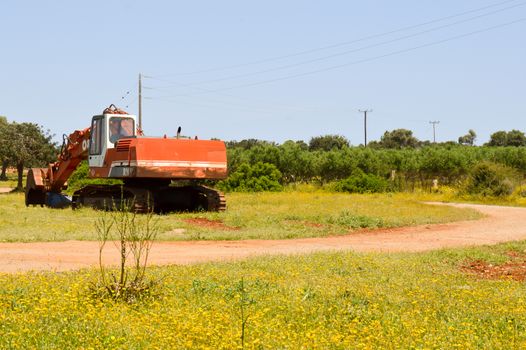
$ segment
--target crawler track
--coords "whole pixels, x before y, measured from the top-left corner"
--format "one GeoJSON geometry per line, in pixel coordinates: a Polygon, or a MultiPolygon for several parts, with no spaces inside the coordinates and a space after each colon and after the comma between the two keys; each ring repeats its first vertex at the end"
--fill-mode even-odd
{"type": "Polygon", "coordinates": [[[209,187],[196,185],[192,186],[184,186],[178,187],[151,185],[142,183],[140,186],[128,185],[114,185],[110,186],[106,185],[89,185],[75,192],[72,199],[72,205],[74,209],[83,206],[90,206],[99,209],[110,210],[116,208],[120,208],[124,205],[131,205],[136,212],[142,213],[152,210],[160,213],[164,212],[181,211],[195,211],[199,210],[212,211],[222,211],[226,210],[226,201],[224,195],[220,192],[209,187]]]}

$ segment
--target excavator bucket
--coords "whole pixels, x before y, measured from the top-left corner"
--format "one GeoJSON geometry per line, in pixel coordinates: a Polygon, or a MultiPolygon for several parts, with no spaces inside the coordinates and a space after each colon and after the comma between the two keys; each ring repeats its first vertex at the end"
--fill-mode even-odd
{"type": "Polygon", "coordinates": [[[46,195],[45,188],[43,182],[43,173],[48,169],[44,168],[31,168],[28,172],[26,181],[25,194],[25,202],[26,206],[33,205],[40,205],[42,206],[46,204],[46,195]]]}
{"type": "Polygon", "coordinates": [[[71,200],[62,194],[48,191],[46,191],[43,180],[43,176],[47,170],[46,168],[32,168],[28,171],[25,192],[25,206],[34,205],[46,206],[54,208],[63,208],[71,206],[71,200]]]}

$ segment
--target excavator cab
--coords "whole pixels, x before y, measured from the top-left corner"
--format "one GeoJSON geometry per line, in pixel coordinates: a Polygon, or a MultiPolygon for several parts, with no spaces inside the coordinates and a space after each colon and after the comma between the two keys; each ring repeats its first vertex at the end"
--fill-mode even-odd
{"type": "Polygon", "coordinates": [[[136,137],[137,133],[136,121],[135,116],[127,114],[104,114],[92,117],[91,132],[89,143],[89,152],[88,161],[90,167],[102,167],[104,163],[104,159],[106,154],[107,149],[114,148],[119,140],[125,138],[132,138],[136,137]]]}

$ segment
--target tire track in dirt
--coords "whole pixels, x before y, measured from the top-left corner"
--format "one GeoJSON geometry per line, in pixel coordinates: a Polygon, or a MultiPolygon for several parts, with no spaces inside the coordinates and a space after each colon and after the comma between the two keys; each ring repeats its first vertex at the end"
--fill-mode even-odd
{"type": "MultiPolygon", "coordinates": [[[[480,211],[486,217],[475,221],[464,221],[446,224],[419,226],[356,232],[347,235],[318,238],[279,240],[202,241],[168,242],[155,242],[150,255],[149,262],[154,265],[185,264],[212,261],[230,261],[259,255],[276,254],[299,254],[320,251],[350,250],[360,252],[415,252],[446,248],[500,243],[501,242],[526,239],[526,208],[462,204],[453,204],[431,203],[437,205],[449,205],[460,208],[470,208],[480,211]]],[[[64,271],[96,266],[98,262],[98,242],[78,241],[64,242],[18,243],[0,243],[0,272],[11,272],[35,270],[45,270],[64,271]]],[[[105,251],[104,260],[106,264],[113,265],[118,263],[118,251],[109,243],[105,251]]]]}

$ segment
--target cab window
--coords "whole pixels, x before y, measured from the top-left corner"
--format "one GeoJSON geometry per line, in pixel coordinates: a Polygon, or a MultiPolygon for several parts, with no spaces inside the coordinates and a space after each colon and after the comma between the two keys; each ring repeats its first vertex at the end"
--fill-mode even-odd
{"type": "Polygon", "coordinates": [[[103,127],[102,118],[94,118],[92,121],[91,130],[89,150],[89,155],[100,155],[102,150],[102,136],[103,132],[102,127],[103,127]]]}
{"type": "Polygon", "coordinates": [[[134,121],[133,118],[119,117],[111,117],[109,123],[110,130],[109,137],[111,143],[116,143],[120,138],[130,137],[135,135],[134,121]]]}

